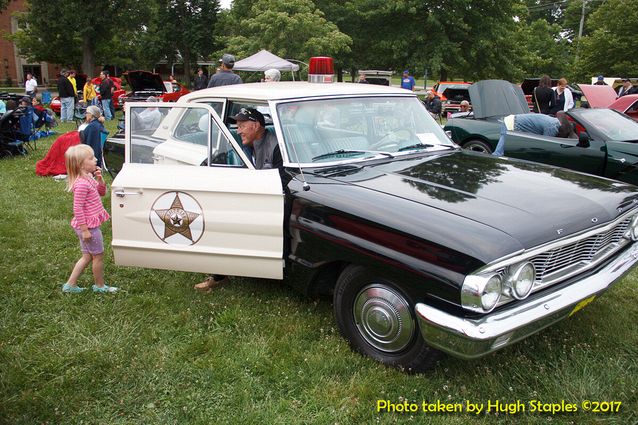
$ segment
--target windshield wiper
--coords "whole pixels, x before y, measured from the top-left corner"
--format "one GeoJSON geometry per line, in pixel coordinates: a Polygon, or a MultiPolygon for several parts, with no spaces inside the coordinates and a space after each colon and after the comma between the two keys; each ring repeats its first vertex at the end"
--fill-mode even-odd
{"type": "Polygon", "coordinates": [[[379,154],[384,155],[390,158],[394,158],[394,155],[388,152],[380,151],[365,150],[343,149],[339,149],[331,152],[313,157],[312,160],[313,161],[326,158],[340,154],[357,153],[368,153],[379,154]]]}
{"type": "Polygon", "coordinates": [[[435,146],[431,144],[420,143],[416,143],[418,144],[415,144],[403,147],[398,150],[400,152],[408,150],[420,149],[419,148],[425,149],[430,148],[435,146]]]}

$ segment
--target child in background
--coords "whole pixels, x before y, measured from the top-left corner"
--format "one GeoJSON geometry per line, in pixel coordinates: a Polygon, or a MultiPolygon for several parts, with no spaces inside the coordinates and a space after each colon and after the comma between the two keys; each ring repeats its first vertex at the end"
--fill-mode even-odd
{"type": "Polygon", "coordinates": [[[104,196],[106,192],[106,186],[92,148],[88,145],[81,144],[70,147],[65,154],[65,163],[67,171],[67,190],[74,193],[73,211],[74,215],[71,224],[79,238],[82,256],[75,265],[67,283],[63,285],[62,291],[69,293],[80,293],[86,288],[77,287],[77,281],[84,270],[91,261],[95,283],[92,288],[94,292],[117,292],[117,288],[105,284],[104,277],[103,255],[104,251],[103,240],[100,225],[109,219],[109,215],[101,203],[100,196],[104,196]]]}

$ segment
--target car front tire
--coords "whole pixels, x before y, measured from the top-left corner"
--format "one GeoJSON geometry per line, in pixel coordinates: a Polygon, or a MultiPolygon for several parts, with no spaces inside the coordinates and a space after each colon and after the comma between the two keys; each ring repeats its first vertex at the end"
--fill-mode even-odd
{"type": "Polygon", "coordinates": [[[399,368],[411,373],[423,372],[433,367],[441,356],[441,352],[427,345],[421,336],[415,315],[413,301],[390,281],[373,275],[362,266],[349,266],[342,273],[337,282],[334,295],[334,308],[336,320],[341,334],[347,339],[354,350],[370,357],[388,366],[399,368]]]}
{"type": "Polygon", "coordinates": [[[492,150],[490,146],[486,142],[477,139],[473,139],[468,141],[463,144],[463,149],[489,154],[491,154],[492,150]]]}

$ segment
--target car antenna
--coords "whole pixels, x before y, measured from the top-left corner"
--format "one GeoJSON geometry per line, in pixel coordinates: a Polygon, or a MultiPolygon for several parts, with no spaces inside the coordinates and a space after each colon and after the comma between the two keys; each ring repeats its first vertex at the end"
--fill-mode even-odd
{"type": "Polygon", "coordinates": [[[310,190],[310,186],[307,182],[304,175],[298,156],[297,151],[296,153],[295,143],[291,141],[291,145],[293,149],[296,158],[297,166],[299,169],[301,177],[303,191],[308,191],[310,190]]]}

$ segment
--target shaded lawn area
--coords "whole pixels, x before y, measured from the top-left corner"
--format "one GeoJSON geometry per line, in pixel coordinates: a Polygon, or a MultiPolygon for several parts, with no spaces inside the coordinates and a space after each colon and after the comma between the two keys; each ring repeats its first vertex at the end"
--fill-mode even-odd
{"type": "MultiPolygon", "coordinates": [[[[54,138],[39,141],[37,151],[25,157],[0,160],[0,306],[0,424],[154,423],[159,424],[292,424],[431,423],[435,424],[510,423],[598,423],[627,424],[636,422],[638,377],[638,334],[634,323],[638,315],[637,275],[635,271],[608,293],[572,317],[520,343],[478,361],[464,361],[446,357],[431,374],[411,376],[383,366],[352,352],[336,330],[330,299],[307,299],[279,282],[234,278],[231,284],[203,296],[191,288],[205,277],[199,274],[115,267],[109,246],[106,252],[106,281],[125,290],[115,295],[63,294],[61,288],[79,254],[76,238],[70,227],[72,195],[64,191],[64,183],[34,175],[35,161],[44,156],[54,138]],[[514,403],[521,401],[528,410],[516,413],[422,413],[376,412],[377,400],[414,403],[514,403]],[[577,413],[529,413],[529,404],[533,399],[546,403],[576,403],[577,413]],[[584,413],[580,404],[586,400],[623,402],[618,413],[584,413]]],[[[111,240],[110,222],[102,227],[107,245],[111,240]]],[[[91,274],[82,277],[81,286],[91,285],[91,274]]],[[[72,129],[72,123],[57,129],[72,129]]],[[[104,201],[110,211],[109,195],[104,201]]]]}

